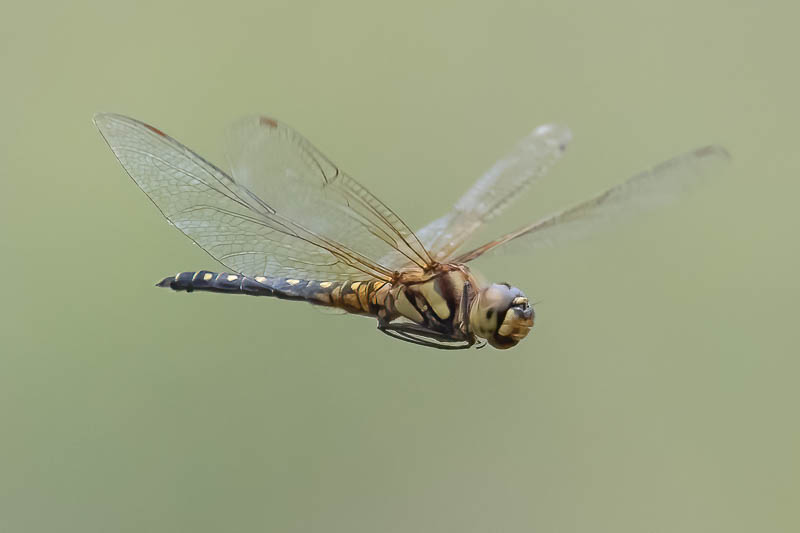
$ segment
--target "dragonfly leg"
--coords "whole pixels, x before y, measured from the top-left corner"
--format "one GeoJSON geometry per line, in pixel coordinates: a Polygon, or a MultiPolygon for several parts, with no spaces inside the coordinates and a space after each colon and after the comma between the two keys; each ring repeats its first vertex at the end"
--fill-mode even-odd
{"type": "Polygon", "coordinates": [[[474,339],[453,338],[455,337],[443,333],[437,332],[420,325],[407,323],[397,324],[379,322],[378,329],[391,337],[411,343],[434,348],[454,350],[470,348],[474,343],[474,339]]]}

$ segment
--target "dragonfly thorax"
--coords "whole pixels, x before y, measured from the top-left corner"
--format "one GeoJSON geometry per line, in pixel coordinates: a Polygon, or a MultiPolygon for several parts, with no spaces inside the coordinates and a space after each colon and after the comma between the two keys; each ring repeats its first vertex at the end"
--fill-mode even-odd
{"type": "Polygon", "coordinates": [[[493,284],[477,292],[470,309],[470,327],[476,336],[486,339],[489,344],[498,349],[505,349],[515,346],[528,334],[534,323],[534,311],[527,298],[521,290],[506,284],[493,284]]]}

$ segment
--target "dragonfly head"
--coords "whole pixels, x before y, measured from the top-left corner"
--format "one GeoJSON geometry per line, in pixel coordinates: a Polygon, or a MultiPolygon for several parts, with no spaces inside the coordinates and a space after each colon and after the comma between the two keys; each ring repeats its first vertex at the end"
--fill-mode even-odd
{"type": "Polygon", "coordinates": [[[478,292],[472,303],[470,310],[470,325],[474,334],[487,340],[489,344],[498,349],[506,349],[515,346],[528,334],[534,323],[534,311],[527,298],[521,290],[506,284],[493,284],[478,292]]]}

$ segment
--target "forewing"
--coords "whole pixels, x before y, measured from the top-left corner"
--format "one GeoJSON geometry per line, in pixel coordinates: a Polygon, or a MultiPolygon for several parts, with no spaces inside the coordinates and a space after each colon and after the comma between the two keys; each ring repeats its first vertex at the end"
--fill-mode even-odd
{"type": "Polygon", "coordinates": [[[375,277],[388,279],[389,270],[348,249],[333,239],[327,239],[285,217],[243,185],[236,182],[224,172],[158,129],[133,119],[115,114],[97,114],[93,120],[124,168],[141,189],[146,193],[167,219],[214,258],[233,271],[249,276],[294,277],[304,279],[345,280],[375,277]]]}
{"type": "Polygon", "coordinates": [[[525,189],[544,176],[562,155],[571,139],[571,131],[564,126],[551,124],[538,127],[530,134],[518,142],[513,150],[493,165],[456,203],[452,211],[432,222],[416,233],[436,261],[447,261],[454,253],[481,225],[495,217],[508,207],[525,189]]]}
{"type": "Polygon", "coordinates": [[[345,247],[366,257],[377,258],[381,264],[393,270],[399,270],[411,263],[424,268],[431,263],[430,256],[414,234],[399,217],[355,180],[343,172],[304,138],[287,125],[263,116],[248,116],[237,122],[229,131],[227,151],[234,179],[268,202],[275,210],[319,235],[334,238],[345,247]]]}
{"type": "Polygon", "coordinates": [[[491,250],[500,248],[511,242],[534,247],[551,245],[569,238],[580,237],[615,222],[621,221],[633,215],[667,205],[678,199],[704,176],[728,162],[730,157],[726,150],[719,146],[706,146],[666,161],[649,170],[636,175],[624,182],[584,202],[503,236],[456,258],[455,262],[468,262],[491,250]]]}

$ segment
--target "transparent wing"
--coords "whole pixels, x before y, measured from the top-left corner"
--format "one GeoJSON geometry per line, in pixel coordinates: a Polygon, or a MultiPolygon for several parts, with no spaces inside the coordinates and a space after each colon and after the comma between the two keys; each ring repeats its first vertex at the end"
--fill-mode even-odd
{"type": "Polygon", "coordinates": [[[265,199],[279,213],[320,235],[333,236],[344,246],[366,257],[379,258],[380,263],[389,269],[398,270],[410,264],[423,268],[432,262],[425,248],[406,224],[392,211],[351,177],[344,173],[305,139],[288,126],[273,119],[261,116],[248,116],[234,124],[228,135],[227,152],[234,179],[259,197],[265,199]]]}
{"type": "Polygon", "coordinates": [[[455,262],[468,262],[491,250],[501,247],[512,241],[516,241],[521,245],[533,246],[552,245],[565,239],[583,236],[590,232],[631,215],[664,206],[674,201],[700,180],[698,178],[730,160],[730,156],[724,148],[717,146],[707,146],[666,161],[649,170],[636,175],[624,182],[584,202],[503,236],[456,258],[455,262]]]}
{"type": "Polygon", "coordinates": [[[525,189],[544,176],[561,156],[572,138],[570,130],[562,125],[543,125],[521,140],[510,153],[495,163],[457,202],[451,212],[432,222],[417,232],[418,237],[437,261],[447,261],[462,244],[484,223],[495,217],[511,204],[525,189]]]}
{"type": "MultiPolygon", "coordinates": [[[[233,271],[249,276],[295,277],[305,279],[347,280],[375,277],[388,280],[392,273],[390,269],[343,245],[335,237],[318,233],[288,218],[215,166],[156,128],[130,118],[113,114],[98,114],[93,120],[126,171],[161,211],[167,219],[214,258],[233,271]]],[[[339,228],[330,227],[331,232],[339,228]]]]}

